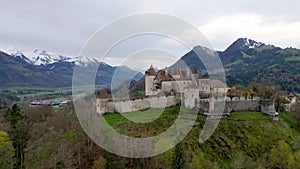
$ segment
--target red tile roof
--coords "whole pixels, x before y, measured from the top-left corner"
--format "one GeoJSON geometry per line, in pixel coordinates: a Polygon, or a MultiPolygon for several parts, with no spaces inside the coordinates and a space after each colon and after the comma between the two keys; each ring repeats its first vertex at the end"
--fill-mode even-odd
{"type": "Polygon", "coordinates": [[[102,99],[109,99],[110,98],[109,94],[108,94],[106,89],[102,89],[100,92],[99,98],[102,99]]]}
{"type": "Polygon", "coordinates": [[[146,70],[146,74],[150,76],[156,76],[157,74],[155,70],[152,65],[151,65],[149,69],[148,70],[147,72],[146,70]]]}

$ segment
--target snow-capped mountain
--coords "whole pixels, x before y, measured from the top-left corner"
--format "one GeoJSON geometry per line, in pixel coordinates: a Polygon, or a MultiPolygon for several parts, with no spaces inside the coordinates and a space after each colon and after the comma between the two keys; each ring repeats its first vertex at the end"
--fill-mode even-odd
{"type": "Polygon", "coordinates": [[[225,50],[228,51],[232,51],[241,50],[245,50],[257,48],[264,46],[265,46],[265,44],[260,42],[257,42],[253,40],[246,38],[240,38],[237,40],[225,50]]]}
{"type": "MultiPolygon", "coordinates": [[[[72,85],[72,78],[75,66],[78,66],[79,69],[84,68],[83,70],[91,71],[97,70],[96,77],[95,81],[97,85],[103,85],[110,84],[113,77],[118,81],[113,84],[120,84],[124,81],[132,79],[137,80],[143,76],[143,74],[130,68],[126,66],[116,66],[114,67],[104,62],[102,62],[94,58],[84,57],[72,57],[45,51],[35,50],[31,52],[24,52],[11,48],[8,50],[0,50],[0,86],[10,86],[8,85],[19,86],[27,85],[34,86],[53,87],[68,86],[72,85]]],[[[80,80],[84,82],[88,82],[87,76],[83,76],[80,80]]]]}
{"type": "Polygon", "coordinates": [[[52,63],[64,61],[65,62],[74,62],[78,59],[66,56],[60,54],[52,53],[45,51],[33,50],[35,51],[29,52],[24,52],[25,56],[29,58],[29,60],[31,60],[34,65],[45,65],[52,64],[52,63]]]}
{"type": "Polygon", "coordinates": [[[99,61],[95,58],[85,57],[77,57],[79,56],[74,57],[68,56],[61,54],[50,52],[43,50],[26,51],[22,51],[18,50],[13,47],[11,47],[7,50],[0,50],[12,56],[17,57],[22,59],[28,63],[35,65],[41,65],[45,66],[54,64],[59,62],[63,62],[74,63],[77,65],[82,66],[98,66],[99,64],[108,65],[104,62],[99,61]]]}
{"type": "Polygon", "coordinates": [[[12,56],[17,57],[18,57],[31,64],[38,65],[47,65],[52,64],[56,62],[74,62],[78,60],[78,57],[71,57],[60,54],[44,51],[37,50],[31,51],[20,51],[12,47],[7,50],[1,50],[4,52],[12,56]]]}
{"type": "Polygon", "coordinates": [[[21,51],[15,50],[15,48],[11,47],[10,48],[6,50],[7,49],[3,49],[0,51],[4,51],[3,52],[12,56],[17,57],[24,60],[25,61],[29,63],[33,62],[32,61],[24,55],[21,51]]]}
{"type": "Polygon", "coordinates": [[[261,46],[266,44],[259,42],[257,42],[255,41],[247,38],[243,38],[239,40],[243,41],[244,45],[241,47],[248,47],[249,49],[256,48],[257,48],[261,46]]]}

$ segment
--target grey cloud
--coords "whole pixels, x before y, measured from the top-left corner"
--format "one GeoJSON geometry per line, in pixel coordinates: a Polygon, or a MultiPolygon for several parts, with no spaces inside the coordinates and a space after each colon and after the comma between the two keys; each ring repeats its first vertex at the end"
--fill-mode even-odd
{"type": "MultiPolygon", "coordinates": [[[[292,22],[299,21],[300,11],[299,12],[300,1],[294,0],[281,1],[277,0],[269,0],[263,1],[259,0],[245,1],[231,1],[225,0],[203,1],[196,0],[178,1],[168,0],[138,1],[132,0],[128,1],[118,0],[116,1],[102,0],[81,1],[77,0],[54,0],[50,1],[42,0],[38,1],[34,0],[1,0],[0,20],[1,26],[0,28],[1,44],[6,44],[23,47],[32,50],[36,48],[44,49],[73,55],[77,55],[86,41],[95,31],[114,20],[124,16],[141,12],[159,12],[166,13],[180,17],[197,26],[200,26],[209,22],[222,16],[231,15],[238,13],[252,13],[260,15],[264,18],[264,24],[271,24],[282,21],[287,22],[292,22]]],[[[222,38],[214,38],[214,43],[224,48],[228,45],[228,39],[234,40],[235,36],[226,37],[227,41],[222,40],[222,38]]]]}

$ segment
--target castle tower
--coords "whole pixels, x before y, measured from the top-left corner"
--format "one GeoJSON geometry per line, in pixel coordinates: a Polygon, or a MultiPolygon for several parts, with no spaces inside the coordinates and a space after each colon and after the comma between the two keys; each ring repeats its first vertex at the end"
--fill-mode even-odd
{"type": "Polygon", "coordinates": [[[199,87],[198,82],[199,77],[198,72],[196,67],[194,67],[192,73],[192,81],[193,85],[195,85],[199,87]]]}
{"type": "Polygon", "coordinates": [[[184,98],[183,102],[185,107],[189,109],[191,109],[197,106],[197,104],[200,99],[199,95],[199,91],[198,86],[194,85],[191,85],[185,88],[184,89],[184,95],[183,100],[184,98]]]}
{"type": "Polygon", "coordinates": [[[102,89],[99,94],[97,92],[96,97],[96,109],[97,113],[102,114],[106,113],[108,110],[108,101],[110,98],[109,94],[108,94],[106,89],[102,89]]]}
{"type": "Polygon", "coordinates": [[[155,78],[157,74],[152,65],[151,65],[149,69],[147,69],[149,70],[145,72],[145,95],[153,95],[154,93],[155,88],[154,81],[155,78]]]}

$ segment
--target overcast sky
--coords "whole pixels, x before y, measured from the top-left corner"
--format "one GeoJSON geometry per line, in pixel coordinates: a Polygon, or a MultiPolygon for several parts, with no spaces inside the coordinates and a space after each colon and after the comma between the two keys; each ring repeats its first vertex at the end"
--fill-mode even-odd
{"type": "MultiPolygon", "coordinates": [[[[214,0],[207,1],[191,0],[180,1],[172,0],[91,0],[87,1],[77,0],[1,0],[0,21],[0,48],[6,48],[13,46],[20,50],[32,50],[37,49],[50,51],[74,56],[79,54],[81,49],[89,38],[94,33],[102,27],[119,18],[137,13],[150,12],[155,12],[169,14],[183,19],[197,27],[208,39],[214,48],[218,50],[223,50],[239,37],[245,37],[269,44],[273,44],[280,47],[291,47],[300,48],[300,1],[296,0],[267,0],[263,1],[259,0],[244,1],[214,0]]],[[[178,55],[186,51],[181,51],[178,55]]]]}

